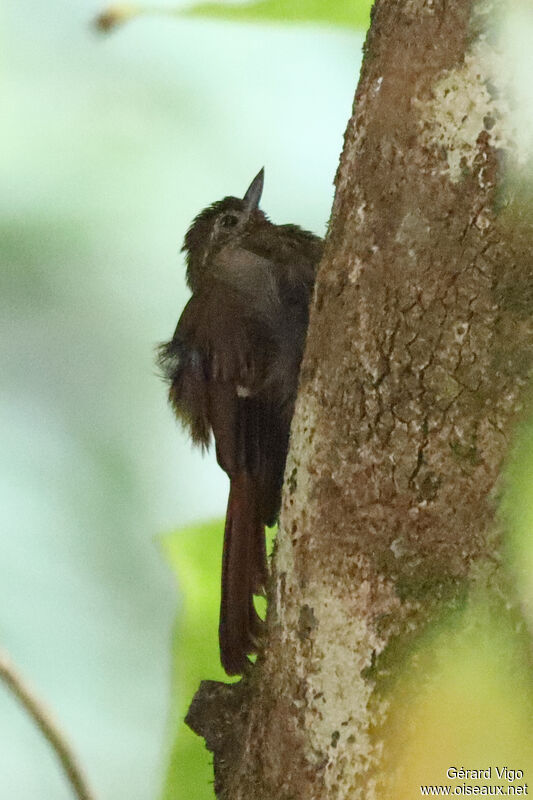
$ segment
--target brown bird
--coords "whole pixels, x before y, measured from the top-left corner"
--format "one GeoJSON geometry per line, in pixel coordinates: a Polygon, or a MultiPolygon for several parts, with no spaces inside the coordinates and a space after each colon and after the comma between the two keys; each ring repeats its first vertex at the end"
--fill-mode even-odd
{"type": "Polygon", "coordinates": [[[322,239],[294,225],[274,225],[259,208],[264,178],[263,168],[251,183],[243,198],[227,197],[203,210],[194,220],[185,237],[187,280],[192,294],[180,318],[172,339],[160,347],[158,361],[170,385],[169,398],[176,414],[191,433],[193,442],[207,448],[213,433],[218,463],[231,479],[224,534],[219,640],[222,665],[229,675],[242,673],[248,661],[247,654],[255,652],[262,625],[254,607],[253,594],[263,593],[268,574],[266,560],[264,527],[276,523],[280,505],[282,484],[301,361],[308,323],[308,307],[323,246],[322,239]]]}

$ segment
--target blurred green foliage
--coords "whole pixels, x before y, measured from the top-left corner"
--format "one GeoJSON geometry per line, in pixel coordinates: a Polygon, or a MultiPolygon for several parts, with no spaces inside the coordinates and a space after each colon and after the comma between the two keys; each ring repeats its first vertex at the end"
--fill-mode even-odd
{"type": "Polygon", "coordinates": [[[369,24],[372,0],[336,0],[326,3],[320,0],[259,0],[259,2],[245,3],[207,2],[181,7],[173,8],[127,3],[108,6],[96,19],[95,23],[98,30],[107,32],[119,25],[140,16],[154,14],[187,17],[202,17],[237,22],[318,24],[324,26],[334,26],[365,32],[369,24]]]}
{"type": "Polygon", "coordinates": [[[196,16],[207,16],[238,21],[320,23],[366,30],[369,23],[371,0],[323,0],[260,0],[260,2],[242,4],[218,3],[199,3],[179,11],[182,14],[196,16]]]}
{"type": "Polygon", "coordinates": [[[218,637],[219,590],[223,520],[190,527],[162,539],[165,554],[177,578],[183,602],[173,634],[173,687],[170,726],[173,739],[163,793],[163,800],[179,800],[193,797],[197,800],[206,800],[214,797],[211,758],[202,741],[185,724],[183,720],[193,696],[203,679],[228,680],[219,662],[218,637]]]}
{"type": "Polygon", "coordinates": [[[517,624],[517,614],[506,608],[498,598],[481,595],[470,599],[463,610],[432,630],[409,662],[415,669],[407,669],[395,689],[386,732],[388,764],[395,779],[389,800],[415,797],[420,793],[420,784],[440,785],[454,784],[446,775],[448,767],[485,769],[492,767],[491,779],[459,781],[470,786],[504,784],[495,771],[495,767],[523,770],[524,778],[516,783],[529,783],[533,775],[533,691],[529,637],[524,627],[517,624]]]}
{"type": "Polygon", "coordinates": [[[533,483],[533,417],[516,431],[514,448],[503,476],[504,491],[500,507],[500,512],[507,535],[505,540],[507,561],[514,577],[522,603],[522,608],[528,619],[529,625],[533,630],[533,483]]]}
{"type": "MultiPolygon", "coordinates": [[[[224,521],[219,520],[201,525],[192,526],[162,538],[163,551],[176,577],[182,597],[182,604],[174,630],[172,653],[173,667],[171,725],[170,733],[172,741],[162,800],[179,800],[193,796],[197,800],[207,800],[214,797],[213,784],[212,760],[203,743],[184,723],[184,717],[201,680],[207,679],[234,682],[239,678],[228,678],[220,665],[217,633],[220,596],[220,584],[222,541],[224,521]]],[[[274,529],[267,532],[267,552],[271,552],[274,539],[274,529]]],[[[267,603],[261,598],[256,598],[256,606],[260,614],[264,613],[267,603]]]]}

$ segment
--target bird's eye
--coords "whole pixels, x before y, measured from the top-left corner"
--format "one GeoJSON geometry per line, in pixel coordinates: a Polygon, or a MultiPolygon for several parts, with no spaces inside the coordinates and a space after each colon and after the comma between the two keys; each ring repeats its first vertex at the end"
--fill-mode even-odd
{"type": "Polygon", "coordinates": [[[224,227],[234,227],[239,221],[237,216],[230,214],[225,214],[221,219],[221,225],[224,227]]]}

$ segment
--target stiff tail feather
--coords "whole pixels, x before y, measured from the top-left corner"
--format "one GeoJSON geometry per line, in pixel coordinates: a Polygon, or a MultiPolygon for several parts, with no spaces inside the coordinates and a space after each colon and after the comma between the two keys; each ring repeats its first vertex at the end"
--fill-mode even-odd
{"type": "Polygon", "coordinates": [[[242,472],[231,478],[224,534],[219,640],[222,666],[229,675],[241,674],[248,662],[247,655],[256,651],[256,642],[261,633],[263,624],[254,607],[253,594],[262,591],[266,582],[267,573],[264,528],[261,518],[254,479],[247,472],[242,472]]]}

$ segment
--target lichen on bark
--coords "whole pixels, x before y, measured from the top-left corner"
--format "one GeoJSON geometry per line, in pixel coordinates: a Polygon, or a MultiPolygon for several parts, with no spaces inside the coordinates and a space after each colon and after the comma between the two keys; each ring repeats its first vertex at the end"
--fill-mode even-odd
{"type": "MultiPolygon", "coordinates": [[[[336,180],[336,193],[324,257],[318,276],[287,465],[285,491],[272,580],[265,650],[245,682],[246,697],[237,710],[242,736],[214,749],[218,795],[224,798],[383,798],[388,796],[386,723],[394,680],[409,659],[412,645],[431,623],[460,606],[479,584],[498,591],[511,604],[499,556],[500,526],[495,516],[500,472],[516,420],[521,416],[533,349],[532,225],[529,213],[507,186],[503,167],[518,160],[504,87],[494,80],[500,57],[496,35],[486,27],[503,3],[475,4],[467,0],[376,0],[363,66],[336,180]]],[[[201,730],[201,709],[191,724],[201,730]]]]}

